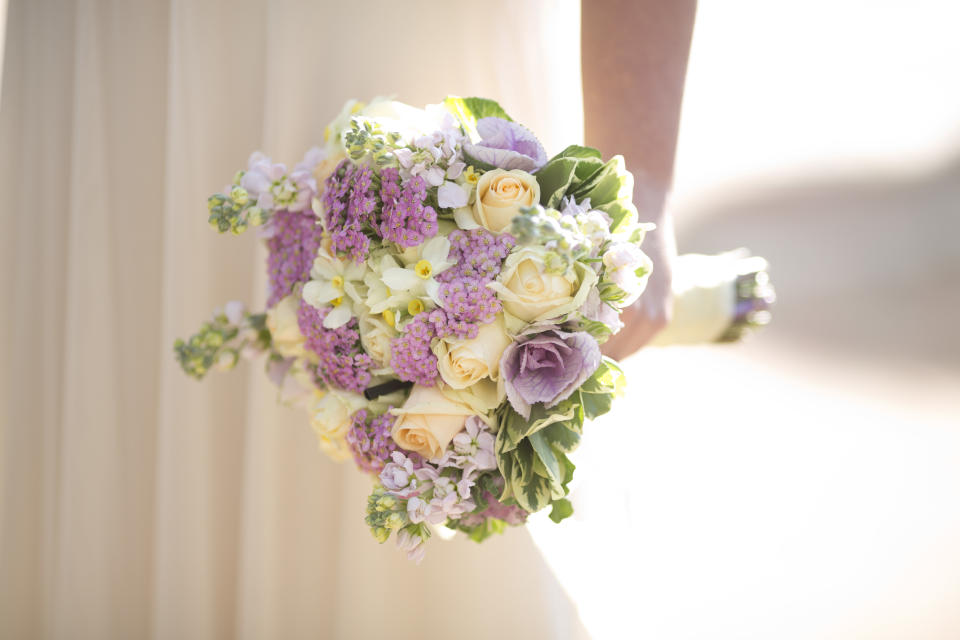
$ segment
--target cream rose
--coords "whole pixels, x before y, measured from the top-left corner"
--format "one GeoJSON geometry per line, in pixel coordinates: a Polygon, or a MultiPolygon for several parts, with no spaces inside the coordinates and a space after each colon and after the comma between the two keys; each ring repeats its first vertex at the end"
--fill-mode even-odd
{"type": "Polygon", "coordinates": [[[326,181],[334,171],[339,164],[347,157],[345,152],[339,151],[328,156],[317,165],[313,173],[317,186],[317,196],[314,208],[315,212],[318,204],[322,210],[321,200],[326,188],[326,181]]]}
{"type": "Polygon", "coordinates": [[[345,438],[351,425],[353,413],[366,405],[364,398],[357,394],[341,391],[330,391],[325,393],[319,391],[315,393],[314,400],[308,407],[312,427],[317,435],[320,449],[334,460],[341,461],[348,459],[352,456],[345,438]]]}
{"type": "Polygon", "coordinates": [[[494,381],[498,379],[500,357],[511,341],[506,331],[502,314],[498,314],[494,322],[481,325],[475,338],[467,339],[444,338],[436,341],[432,349],[438,360],[438,368],[443,381],[453,389],[464,389],[473,385],[482,379],[487,378],[494,381]]]}
{"type": "Polygon", "coordinates": [[[392,430],[392,437],[401,448],[418,453],[428,459],[435,459],[441,456],[455,435],[463,430],[466,418],[475,413],[468,406],[451,401],[438,388],[415,385],[403,407],[390,411],[398,417],[392,430]]]}
{"type": "Polygon", "coordinates": [[[300,300],[298,295],[292,294],[284,298],[267,312],[266,323],[271,335],[273,345],[276,351],[285,357],[298,357],[304,354],[304,337],[300,332],[297,315],[300,300]]]}
{"type": "Polygon", "coordinates": [[[385,367],[389,366],[391,355],[391,341],[397,334],[387,323],[376,316],[369,314],[362,314],[359,319],[359,330],[361,343],[365,351],[373,360],[378,367],[385,367]]]}
{"type": "Polygon", "coordinates": [[[477,184],[476,198],[473,205],[473,213],[476,223],[489,230],[498,233],[509,229],[512,219],[519,214],[521,207],[531,207],[540,201],[540,188],[535,177],[521,170],[510,170],[494,169],[483,174],[477,184]]]}
{"type": "Polygon", "coordinates": [[[523,247],[516,248],[508,257],[497,280],[487,285],[496,292],[506,311],[523,321],[530,323],[557,318],[581,307],[597,278],[596,272],[579,262],[564,273],[556,273],[546,270],[547,251],[540,247],[523,247]]]}

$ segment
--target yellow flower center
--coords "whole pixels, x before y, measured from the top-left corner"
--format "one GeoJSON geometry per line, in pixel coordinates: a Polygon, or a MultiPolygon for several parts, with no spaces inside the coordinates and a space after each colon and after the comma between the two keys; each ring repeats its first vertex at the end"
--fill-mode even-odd
{"type": "Polygon", "coordinates": [[[464,172],[464,177],[467,182],[472,185],[476,185],[478,183],[480,176],[474,169],[472,166],[468,166],[464,172]]]}
{"type": "Polygon", "coordinates": [[[391,328],[395,328],[395,315],[393,311],[388,309],[384,311],[382,315],[385,321],[391,328]]]}
{"type": "Polygon", "coordinates": [[[433,271],[431,263],[425,259],[421,259],[421,260],[417,262],[414,269],[416,274],[423,279],[427,279],[431,277],[433,271]]]}
{"type": "Polygon", "coordinates": [[[408,313],[412,316],[414,316],[425,310],[424,309],[424,305],[422,301],[418,299],[414,299],[409,302],[407,307],[408,313]]]}
{"type": "Polygon", "coordinates": [[[336,288],[341,290],[343,289],[344,281],[341,276],[334,276],[331,280],[331,284],[336,288]]]}
{"type": "Polygon", "coordinates": [[[331,301],[330,303],[333,307],[337,307],[341,305],[343,301],[343,297],[341,296],[331,301]]]}

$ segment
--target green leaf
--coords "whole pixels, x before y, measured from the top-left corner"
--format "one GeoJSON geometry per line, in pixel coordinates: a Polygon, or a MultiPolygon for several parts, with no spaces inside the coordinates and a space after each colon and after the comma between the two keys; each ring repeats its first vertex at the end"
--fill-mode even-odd
{"type": "Polygon", "coordinates": [[[582,393],[582,399],[584,411],[588,419],[594,419],[610,411],[614,395],[606,393],[582,393]]]}
{"type": "Polygon", "coordinates": [[[578,163],[575,158],[555,158],[542,167],[536,174],[537,182],[540,188],[541,197],[540,204],[547,208],[557,208],[575,178],[575,172],[578,163]]]}
{"type": "Polygon", "coordinates": [[[543,436],[542,431],[532,434],[529,439],[535,453],[541,462],[548,478],[554,483],[559,484],[562,480],[562,472],[559,461],[551,446],[543,436]]]}
{"type": "Polygon", "coordinates": [[[631,200],[620,200],[601,205],[594,207],[608,214],[612,220],[610,228],[612,232],[616,233],[627,229],[632,224],[638,220],[638,213],[631,200]]]}
{"type": "Polygon", "coordinates": [[[570,145],[553,158],[563,158],[602,159],[602,155],[600,151],[594,148],[577,145],[570,145]]]}
{"type": "Polygon", "coordinates": [[[478,119],[486,117],[496,117],[511,121],[513,120],[496,101],[484,98],[474,97],[463,98],[456,96],[448,96],[443,103],[446,109],[454,115],[463,127],[467,135],[473,140],[477,140],[479,136],[476,129],[476,123],[478,119]]]}
{"type": "Polygon", "coordinates": [[[534,456],[532,447],[528,441],[524,440],[513,455],[513,463],[510,467],[510,476],[505,478],[510,487],[510,492],[512,496],[521,507],[531,512],[538,511],[547,505],[552,497],[551,483],[548,479],[534,472],[534,456]]]}
{"type": "Polygon", "coordinates": [[[623,157],[618,155],[613,157],[592,174],[584,179],[571,193],[578,202],[585,198],[590,197],[592,207],[599,207],[606,204],[623,199],[630,200],[632,196],[633,184],[633,176],[626,169],[623,157]]]}
{"type": "Polygon", "coordinates": [[[541,205],[548,208],[554,208],[558,207],[562,199],[577,189],[583,180],[595,173],[604,166],[600,152],[592,148],[575,145],[571,145],[549,160],[537,173],[537,180],[541,190],[541,205]]]}
{"type": "Polygon", "coordinates": [[[625,388],[626,382],[625,375],[617,363],[610,358],[604,357],[596,371],[583,384],[580,389],[580,400],[585,416],[589,419],[593,419],[608,412],[612,405],[613,398],[622,394],[625,388]]]}
{"type": "Polygon", "coordinates": [[[553,500],[551,512],[549,516],[553,522],[558,523],[568,517],[572,516],[573,512],[573,507],[571,502],[565,498],[553,500]]]}
{"type": "Polygon", "coordinates": [[[460,99],[473,116],[477,119],[488,117],[495,117],[504,119],[510,121],[514,121],[497,102],[491,99],[476,97],[468,97],[460,99]]]}
{"type": "Polygon", "coordinates": [[[567,424],[563,423],[556,423],[544,429],[537,434],[555,450],[565,453],[573,452],[578,446],[581,438],[581,434],[574,430],[569,428],[567,424]]]}
{"type": "Polygon", "coordinates": [[[527,437],[555,423],[565,423],[577,420],[578,408],[576,403],[569,398],[560,404],[549,409],[545,408],[542,404],[536,404],[531,409],[530,420],[523,435],[527,437]]]}
{"type": "Polygon", "coordinates": [[[470,539],[478,543],[495,534],[501,534],[507,529],[507,522],[496,518],[487,518],[484,523],[473,528],[468,534],[470,539]]]}

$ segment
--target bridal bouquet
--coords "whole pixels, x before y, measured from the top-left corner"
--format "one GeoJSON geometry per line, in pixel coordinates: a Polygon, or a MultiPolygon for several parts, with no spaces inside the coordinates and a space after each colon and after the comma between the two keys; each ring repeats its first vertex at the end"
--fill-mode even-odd
{"type": "Polygon", "coordinates": [[[550,159],[537,138],[490,99],[452,97],[422,110],[382,98],[365,105],[351,100],[325,133],[326,147],[312,148],[292,170],[256,152],[224,191],[209,198],[209,223],[216,231],[238,233],[255,226],[267,244],[269,284],[265,313],[251,313],[239,303],[229,303],[189,339],[176,341],[175,351],[184,371],[200,379],[210,368],[230,369],[241,357],[265,354],[268,376],[279,388],[280,400],[304,406],[323,451],[336,460],[351,460],[374,480],[365,520],[380,543],[394,534],[399,546],[419,562],[432,526],[446,525],[480,541],[546,507],[557,522],[573,513],[566,495],[575,468],[566,455],[578,447],[585,421],[606,413],[626,382],[617,363],[601,355],[600,345],[623,327],[617,315],[642,294],[652,264],[639,248],[646,230],[631,202],[633,180],[619,155],[605,162],[596,149],[571,145],[550,159]]]}

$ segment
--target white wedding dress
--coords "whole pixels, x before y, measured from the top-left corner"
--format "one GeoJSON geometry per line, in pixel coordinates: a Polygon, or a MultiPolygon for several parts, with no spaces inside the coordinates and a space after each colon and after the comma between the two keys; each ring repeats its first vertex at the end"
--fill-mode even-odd
{"type": "Polygon", "coordinates": [[[264,0],[153,0],[110,4],[11,0],[8,9],[0,123],[4,233],[0,235],[0,475],[0,636],[92,638],[492,638],[583,638],[577,616],[522,529],[477,546],[470,541],[434,542],[424,563],[417,568],[390,544],[377,546],[362,521],[369,481],[349,465],[336,466],[321,455],[303,412],[279,408],[259,363],[196,384],[179,372],[170,347],[174,338],[188,334],[219,304],[239,298],[258,308],[264,301],[263,254],[253,237],[219,237],[206,224],[205,198],[225,184],[255,148],[292,164],[315,142],[346,99],[388,94],[417,105],[441,100],[446,93],[494,97],[553,152],[582,138],[578,2],[459,2],[264,0]]]}

